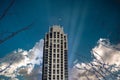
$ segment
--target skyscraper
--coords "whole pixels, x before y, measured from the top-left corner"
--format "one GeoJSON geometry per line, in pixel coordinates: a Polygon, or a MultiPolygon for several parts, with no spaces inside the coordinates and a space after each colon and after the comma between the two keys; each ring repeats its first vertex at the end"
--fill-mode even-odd
{"type": "Polygon", "coordinates": [[[67,36],[68,35],[64,34],[63,28],[59,27],[61,26],[55,25],[53,26],[50,28],[49,27],[49,31],[50,32],[46,33],[44,40],[43,58],[43,67],[42,80],[68,80],[68,55],[67,57],[68,53],[67,54],[68,50],[67,41],[67,36]]]}

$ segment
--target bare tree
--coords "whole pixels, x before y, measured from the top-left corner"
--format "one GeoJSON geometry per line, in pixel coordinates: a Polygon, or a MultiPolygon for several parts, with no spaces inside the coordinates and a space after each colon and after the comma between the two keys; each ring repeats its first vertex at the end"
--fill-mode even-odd
{"type": "MultiPolygon", "coordinates": [[[[15,36],[20,33],[30,29],[32,27],[33,27],[34,22],[32,22],[32,23],[16,31],[12,32],[8,31],[10,32],[1,32],[0,35],[0,44],[1,44],[15,36]],[[6,35],[7,33],[8,35],[2,38],[2,36],[6,35]]],[[[7,13],[11,7],[12,7],[15,2],[15,0],[11,0],[9,4],[3,12],[2,14],[1,12],[0,19],[1,21],[7,14],[7,13]]],[[[0,73],[4,71],[11,66],[16,59],[14,57],[9,64],[3,69],[0,69],[0,73]]],[[[1,60],[0,58],[0,62],[3,62],[1,60]]]]}
{"type": "MultiPolygon", "coordinates": [[[[9,32],[10,34],[4,38],[2,39],[0,39],[0,44],[8,40],[13,37],[19,33],[20,33],[29,29],[33,26],[34,22],[29,25],[18,30],[14,32],[9,32]]],[[[6,33],[2,33],[1,36],[5,34],[6,33]]]]}
{"type": "MultiPolygon", "coordinates": [[[[102,61],[102,62],[96,59],[94,62],[86,63],[86,66],[82,68],[80,67],[81,68],[77,67],[76,66],[77,70],[79,70],[83,71],[84,69],[84,72],[80,72],[79,74],[79,78],[83,77],[83,76],[87,78],[84,80],[91,80],[91,77],[89,76],[93,75],[95,78],[96,76],[95,80],[119,80],[120,78],[119,73],[120,75],[120,71],[116,71],[114,70],[113,72],[113,69],[115,69],[119,68],[114,65],[109,65],[105,63],[105,61],[102,61]]],[[[88,58],[84,56],[80,55],[80,59],[84,64],[87,59],[88,61],[88,58]]],[[[100,58],[103,60],[102,57],[100,58]]],[[[97,51],[96,54],[98,54],[97,51]]]]}
{"type": "Polygon", "coordinates": [[[9,10],[13,5],[15,2],[15,0],[11,0],[10,3],[0,16],[0,20],[2,20],[6,15],[9,10]]]}

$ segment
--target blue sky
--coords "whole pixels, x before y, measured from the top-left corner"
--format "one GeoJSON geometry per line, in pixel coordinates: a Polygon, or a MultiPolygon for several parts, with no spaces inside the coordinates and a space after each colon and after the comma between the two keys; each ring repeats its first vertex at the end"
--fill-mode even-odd
{"type": "MultiPolygon", "coordinates": [[[[33,27],[30,29],[26,31],[20,33],[14,37],[1,44],[0,45],[0,58],[4,57],[6,55],[16,49],[21,48],[27,50],[28,50],[33,47],[34,44],[40,39],[44,38],[45,33],[48,32],[49,26],[56,24],[60,25],[64,27],[64,31],[68,34],[69,58],[69,64],[72,65],[73,61],[77,59],[80,61],[80,57],[81,55],[86,56],[90,58],[90,51],[96,44],[96,43],[101,37],[110,39],[111,42],[117,44],[120,40],[120,35],[119,37],[120,31],[120,5],[120,1],[118,0],[68,0],[19,0],[15,0],[15,1],[4,17],[4,18],[0,20],[0,33],[5,32],[13,32],[26,26],[34,22],[33,27]]],[[[0,16],[7,7],[10,2],[10,0],[0,0],[0,16]]]]}

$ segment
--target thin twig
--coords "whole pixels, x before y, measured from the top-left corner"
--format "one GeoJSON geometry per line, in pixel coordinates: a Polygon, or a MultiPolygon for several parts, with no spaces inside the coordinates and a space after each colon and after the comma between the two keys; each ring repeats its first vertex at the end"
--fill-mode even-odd
{"type": "Polygon", "coordinates": [[[13,32],[9,35],[3,39],[0,40],[0,44],[8,40],[13,37],[19,33],[24,31],[30,29],[34,23],[32,23],[26,27],[23,28],[18,30],[15,32],[13,32]]]}
{"type": "Polygon", "coordinates": [[[15,1],[16,0],[11,0],[11,1],[7,8],[5,9],[0,17],[0,20],[2,20],[6,15],[9,10],[13,5],[15,1]]]}

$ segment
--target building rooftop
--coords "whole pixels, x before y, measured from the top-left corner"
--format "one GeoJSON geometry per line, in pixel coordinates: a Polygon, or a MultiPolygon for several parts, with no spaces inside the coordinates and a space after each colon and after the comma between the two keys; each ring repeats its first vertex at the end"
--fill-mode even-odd
{"type": "Polygon", "coordinates": [[[63,32],[63,27],[62,27],[59,25],[54,25],[48,29],[50,30],[48,31],[52,32],[56,31],[61,32],[63,32]]]}

